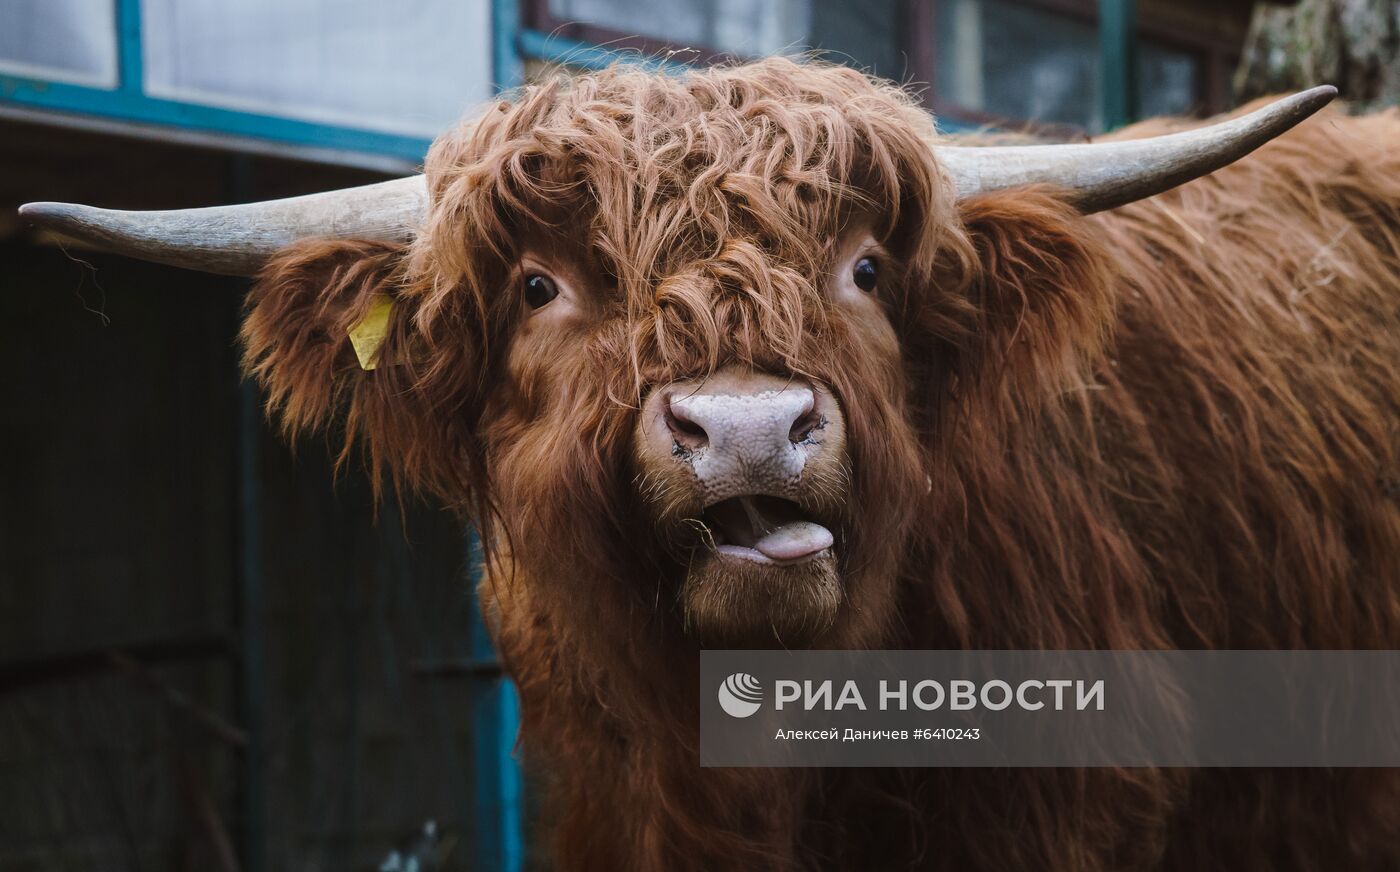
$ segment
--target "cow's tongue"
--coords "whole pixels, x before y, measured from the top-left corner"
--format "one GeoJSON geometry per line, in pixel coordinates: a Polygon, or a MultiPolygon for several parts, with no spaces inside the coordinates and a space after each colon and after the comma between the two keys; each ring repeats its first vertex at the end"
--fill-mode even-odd
{"type": "Polygon", "coordinates": [[[833,544],[833,536],[827,528],[810,521],[795,521],[780,526],[755,542],[753,548],[772,560],[793,560],[815,554],[828,548],[833,544]]]}
{"type": "Polygon", "coordinates": [[[790,502],[773,498],[744,496],[725,501],[713,507],[709,515],[724,544],[750,549],[774,561],[791,561],[814,555],[832,546],[834,538],[828,529],[801,516],[800,510],[790,502]]]}

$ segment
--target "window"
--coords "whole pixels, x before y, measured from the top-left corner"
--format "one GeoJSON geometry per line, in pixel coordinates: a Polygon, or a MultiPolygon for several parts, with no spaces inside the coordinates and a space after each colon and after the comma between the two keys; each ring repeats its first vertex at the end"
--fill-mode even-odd
{"type": "Polygon", "coordinates": [[[737,56],[750,56],[780,53],[803,41],[808,33],[810,10],[809,0],[691,0],[547,0],[548,15],[561,22],[583,22],[611,31],[630,34],[640,22],[665,22],[665,32],[637,35],[656,37],[672,45],[700,47],[737,56]]]}
{"type": "Polygon", "coordinates": [[[1138,97],[1138,112],[1141,117],[1188,114],[1199,105],[1202,88],[1200,63],[1195,53],[1144,40],[1139,43],[1137,55],[1138,97]]]}
{"type": "Polygon", "coordinates": [[[697,60],[703,61],[718,57],[753,57],[816,50],[832,61],[846,63],[895,79],[904,79],[907,73],[900,42],[901,0],[865,0],[859,4],[844,0],[533,0],[527,8],[527,24],[537,31],[604,46],[635,49],[650,53],[671,49],[693,49],[697,60]]]}
{"type": "MultiPolygon", "coordinates": [[[[899,81],[930,82],[932,104],[944,119],[972,124],[1030,123],[1034,126],[1099,131],[1103,126],[1097,4],[1091,0],[929,0],[917,3],[883,0],[855,3],[845,0],[526,0],[526,22],[533,30],[591,44],[657,53],[667,49],[693,48],[701,62],[717,56],[742,57],[816,49],[829,58],[899,81]]],[[[1230,42],[1219,38],[1197,46],[1190,29],[1151,20],[1141,27],[1136,69],[1139,112],[1143,117],[1223,108],[1219,89],[1204,82],[1209,60],[1219,71],[1228,61],[1209,55],[1230,42]]]]}
{"type": "MultiPolygon", "coordinates": [[[[937,97],[943,112],[1045,124],[1069,124],[1093,131],[1102,130],[1100,56],[1097,27],[1090,4],[1080,18],[1015,0],[940,0],[936,8],[934,49],[937,97]]],[[[1137,70],[1140,115],[1185,114],[1197,106],[1200,86],[1197,57],[1190,52],[1145,39],[1139,41],[1137,70]]]]}
{"type": "Polygon", "coordinates": [[[1044,123],[1068,123],[1093,128],[1099,111],[1097,31],[1093,25],[1003,0],[945,0],[937,4],[936,34],[937,92],[940,101],[1002,118],[1044,123]]]}
{"type": "Polygon", "coordinates": [[[115,6],[113,0],[7,0],[0,28],[0,72],[24,77],[114,89],[118,82],[115,6]]]}
{"type": "Polygon", "coordinates": [[[491,96],[490,4],[455,0],[416,0],[412,3],[387,3],[380,0],[242,0],[234,5],[221,0],[142,0],[146,92],[153,96],[361,128],[430,137],[457,121],[465,112],[491,96]]]}

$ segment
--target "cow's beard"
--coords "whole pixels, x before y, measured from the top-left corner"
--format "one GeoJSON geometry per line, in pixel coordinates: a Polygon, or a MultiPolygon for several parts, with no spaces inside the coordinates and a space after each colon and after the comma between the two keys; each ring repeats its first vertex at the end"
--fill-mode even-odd
{"type": "Polygon", "coordinates": [[[806,646],[822,636],[836,621],[846,596],[834,548],[798,565],[763,565],[725,556],[703,546],[694,550],[679,594],[688,632],[707,645],[741,647],[806,646]]]}

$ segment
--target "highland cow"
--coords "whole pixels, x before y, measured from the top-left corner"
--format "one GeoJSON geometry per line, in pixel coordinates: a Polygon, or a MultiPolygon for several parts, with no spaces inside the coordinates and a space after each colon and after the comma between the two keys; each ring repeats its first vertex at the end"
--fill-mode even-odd
{"type": "Polygon", "coordinates": [[[339,422],[385,480],[443,498],[478,524],[487,557],[480,595],[522,704],[521,752],[545,792],[540,818],[561,869],[1393,869],[1400,865],[1400,779],[1389,770],[896,770],[700,769],[697,759],[697,652],[703,647],[1152,649],[1161,648],[1396,648],[1400,628],[1400,116],[1325,114],[1281,135],[1330,99],[1320,88],[1210,127],[1151,121],[1094,144],[977,148],[942,136],[908,93],[844,68],[777,60],[663,76],[625,67],[528,86],[435,143],[421,179],[267,204],[176,213],[114,213],[48,203],[26,208],[33,219],[138,256],[227,273],[259,271],[243,330],[247,366],[290,435],[339,422]]]}

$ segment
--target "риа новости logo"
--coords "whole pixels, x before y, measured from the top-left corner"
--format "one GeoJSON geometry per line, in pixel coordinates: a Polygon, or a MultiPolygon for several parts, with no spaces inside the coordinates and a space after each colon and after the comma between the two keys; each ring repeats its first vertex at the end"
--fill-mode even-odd
{"type": "Polygon", "coordinates": [[[728,715],[737,718],[747,718],[758,710],[762,701],[762,684],[753,676],[746,673],[736,673],[729,676],[721,685],[718,692],[718,698],[721,706],[728,715]]]}

